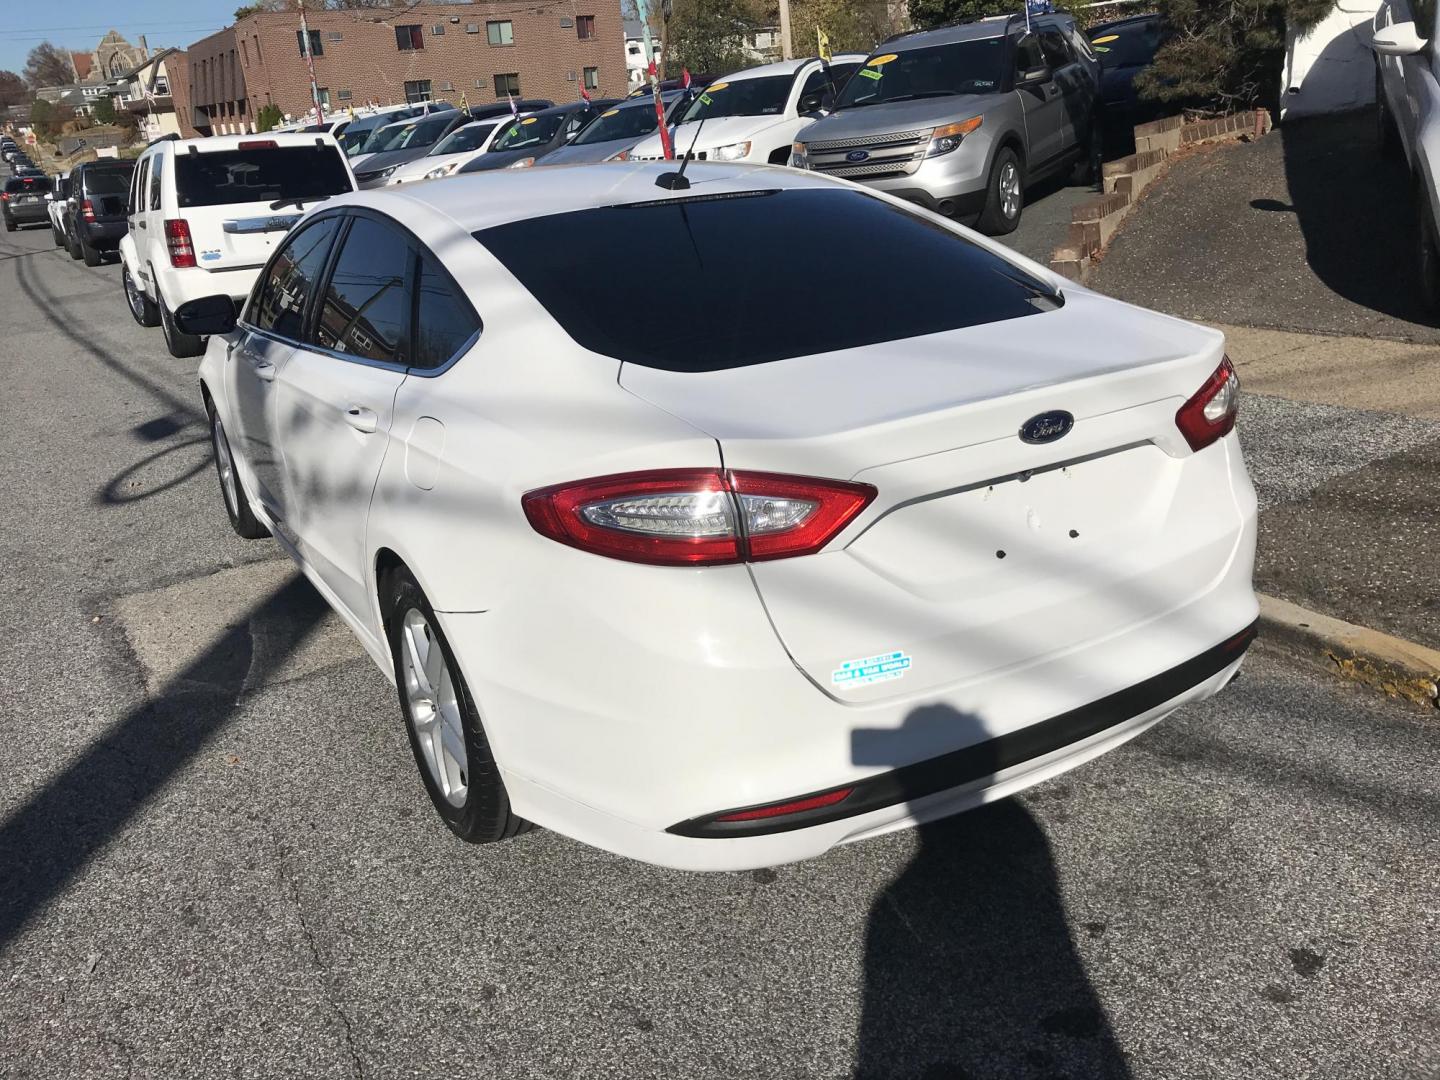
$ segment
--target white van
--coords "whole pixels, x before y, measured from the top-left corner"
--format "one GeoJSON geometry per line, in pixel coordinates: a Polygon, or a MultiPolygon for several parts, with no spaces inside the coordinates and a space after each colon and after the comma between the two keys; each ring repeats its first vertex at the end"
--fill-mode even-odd
{"type": "Polygon", "coordinates": [[[305,209],[330,196],[355,190],[355,178],[336,140],[324,133],[266,133],[258,135],[228,135],[189,140],[162,140],[150,145],[137,161],[129,197],[127,234],[120,243],[123,282],[131,315],[143,326],[161,325],[170,354],[181,357],[201,355],[205,339],[179,331],[171,313],[188,300],[224,293],[243,301],[272,250],[305,209]]]}

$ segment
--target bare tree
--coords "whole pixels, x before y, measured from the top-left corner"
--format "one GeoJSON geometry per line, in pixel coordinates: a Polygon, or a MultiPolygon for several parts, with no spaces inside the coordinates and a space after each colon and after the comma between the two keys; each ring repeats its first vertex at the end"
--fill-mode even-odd
{"type": "Polygon", "coordinates": [[[14,72],[6,70],[0,70],[0,108],[7,108],[22,104],[29,100],[30,94],[23,79],[14,72]]]}
{"type": "Polygon", "coordinates": [[[50,42],[46,41],[32,49],[28,55],[24,71],[24,78],[31,88],[50,87],[68,84],[74,81],[75,76],[69,53],[50,42]]]}

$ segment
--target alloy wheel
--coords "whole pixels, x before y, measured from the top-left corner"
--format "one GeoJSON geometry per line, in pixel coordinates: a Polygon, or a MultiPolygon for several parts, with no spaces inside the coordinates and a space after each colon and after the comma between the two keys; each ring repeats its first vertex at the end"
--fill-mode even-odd
{"type": "Polygon", "coordinates": [[[409,716],[424,762],[436,789],[451,806],[463,807],[467,799],[469,770],[465,736],[454,681],[436,633],[423,612],[413,607],[405,612],[401,624],[401,665],[400,680],[409,716]]]}
{"type": "Polygon", "coordinates": [[[223,495],[228,509],[232,516],[237,516],[239,511],[238,489],[234,462],[220,418],[217,414],[212,417],[212,436],[217,467],[223,495]]]}
{"type": "Polygon", "coordinates": [[[124,287],[129,305],[133,316],[139,321],[143,315],[143,299],[133,279],[127,269],[122,273],[124,287]]]}
{"type": "Polygon", "coordinates": [[[1014,219],[1021,211],[1021,188],[1018,168],[1014,162],[1008,161],[1002,167],[998,182],[1002,213],[1008,219],[1014,219]]]}

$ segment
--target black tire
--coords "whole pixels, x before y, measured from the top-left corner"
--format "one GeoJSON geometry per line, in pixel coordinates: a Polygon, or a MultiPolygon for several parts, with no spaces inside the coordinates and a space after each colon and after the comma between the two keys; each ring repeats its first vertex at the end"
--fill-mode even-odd
{"type": "Polygon", "coordinates": [[[17,224],[12,220],[7,217],[4,221],[5,229],[8,232],[13,232],[17,230],[17,224]]]}
{"type": "Polygon", "coordinates": [[[143,327],[153,327],[159,325],[160,318],[157,306],[137,287],[127,268],[122,265],[122,286],[126,294],[127,306],[136,322],[143,327]]]}
{"type": "Polygon", "coordinates": [[[179,330],[174,323],[173,316],[161,297],[158,303],[161,328],[167,348],[172,356],[178,358],[190,358],[204,354],[206,341],[204,337],[185,333],[179,330]]]}
{"type": "Polygon", "coordinates": [[[84,257],[78,240],[74,238],[67,238],[67,251],[71,258],[78,261],[84,257]]]}
{"type": "Polygon", "coordinates": [[[396,567],[383,576],[380,599],[394,667],[400,705],[413,755],[423,783],[439,816],[457,837],[471,843],[491,843],[507,839],[533,828],[531,823],[513,813],[507,793],[467,683],[430,604],[412,575],[404,567],[396,567]],[[440,788],[427,761],[407,691],[409,679],[404,658],[406,622],[413,612],[424,619],[425,642],[438,646],[455,692],[455,703],[463,732],[466,763],[460,775],[465,788],[461,802],[452,803],[440,788]]]}
{"type": "Polygon", "coordinates": [[[1004,235],[1014,231],[1019,224],[1023,208],[1024,190],[1024,169],[1019,157],[1013,149],[1007,146],[999,150],[993,162],[988,181],[984,208],[977,222],[978,230],[990,236],[1004,235]],[[1006,193],[1001,190],[1002,183],[1012,178],[1016,188],[1013,200],[1007,200],[1006,193]],[[1013,207],[1012,214],[1007,207],[1013,207]]]}
{"type": "Polygon", "coordinates": [[[245,539],[259,539],[270,536],[268,528],[257,520],[251,509],[242,479],[235,467],[234,458],[229,446],[227,433],[208,395],[205,402],[209,419],[212,442],[212,452],[215,462],[223,501],[232,527],[236,534],[245,539]]]}
{"type": "Polygon", "coordinates": [[[52,222],[51,229],[53,242],[56,247],[65,247],[65,242],[64,237],[52,222]]]}
{"type": "Polygon", "coordinates": [[[1416,273],[1421,303],[1433,319],[1440,319],[1440,239],[1437,235],[1436,225],[1425,184],[1416,184],[1415,198],[1417,206],[1416,249],[1416,273]]]}
{"type": "Polygon", "coordinates": [[[102,265],[103,260],[103,253],[97,250],[87,243],[82,238],[80,242],[83,260],[86,266],[95,267],[102,265]]]}
{"type": "Polygon", "coordinates": [[[1103,129],[1098,111],[1092,118],[1090,130],[1082,154],[1073,167],[1069,182],[1074,186],[1087,186],[1096,191],[1103,191],[1103,129]]]}
{"type": "Polygon", "coordinates": [[[1376,88],[1377,139],[1380,156],[1389,159],[1396,159],[1402,155],[1403,148],[1400,141],[1397,124],[1386,100],[1382,76],[1377,63],[1375,80],[1376,88]]]}

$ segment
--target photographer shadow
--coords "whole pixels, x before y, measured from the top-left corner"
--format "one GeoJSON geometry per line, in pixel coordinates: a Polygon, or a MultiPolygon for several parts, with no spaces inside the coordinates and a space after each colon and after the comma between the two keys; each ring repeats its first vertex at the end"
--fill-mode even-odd
{"type": "MultiPolygon", "coordinates": [[[[867,926],[862,1011],[856,1054],[855,1080],[972,1080],[1070,1077],[1076,1080],[1125,1080],[1131,1073],[1072,941],[1047,837],[1029,812],[1015,799],[1004,799],[963,814],[919,825],[917,850],[909,863],[875,900],[867,926]]],[[[851,742],[856,764],[901,766],[973,740],[957,736],[957,728],[983,745],[984,729],[979,719],[942,705],[917,708],[899,729],[855,731],[851,742]]],[[[936,799],[914,791],[906,798],[920,820],[936,812],[936,799]]],[[[1092,922],[1087,931],[1099,935],[1104,927],[1092,922]]]]}

